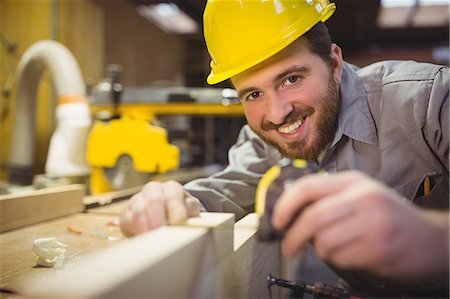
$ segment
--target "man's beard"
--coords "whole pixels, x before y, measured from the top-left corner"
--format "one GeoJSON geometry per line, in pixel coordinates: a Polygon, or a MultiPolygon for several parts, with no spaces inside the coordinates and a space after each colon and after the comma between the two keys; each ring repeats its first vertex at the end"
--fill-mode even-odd
{"type": "Polygon", "coordinates": [[[276,125],[270,122],[263,122],[260,131],[251,126],[252,129],[262,140],[278,149],[279,152],[285,157],[293,159],[301,159],[317,161],[319,156],[332,141],[336,132],[338,124],[340,104],[340,100],[338,90],[338,84],[333,80],[329,80],[328,86],[327,95],[321,99],[319,106],[315,109],[309,106],[301,111],[296,110],[288,114],[281,125],[276,125]],[[288,124],[313,114],[315,114],[317,122],[313,132],[310,130],[309,134],[298,140],[287,142],[281,144],[276,142],[275,140],[264,134],[265,131],[276,130],[283,125],[288,124]],[[312,137],[314,140],[308,145],[308,142],[312,137]],[[314,133],[316,136],[309,136],[314,133]]]}

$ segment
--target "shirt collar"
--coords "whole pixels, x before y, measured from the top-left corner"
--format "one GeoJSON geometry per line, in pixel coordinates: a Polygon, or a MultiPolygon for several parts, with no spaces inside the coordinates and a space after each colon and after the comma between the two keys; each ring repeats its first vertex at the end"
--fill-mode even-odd
{"type": "Polygon", "coordinates": [[[345,62],[340,87],[340,91],[341,105],[337,132],[331,146],[334,146],[341,138],[343,134],[353,139],[370,144],[377,144],[377,131],[371,114],[368,105],[367,93],[360,78],[358,76],[356,72],[356,67],[346,63],[345,62]]]}

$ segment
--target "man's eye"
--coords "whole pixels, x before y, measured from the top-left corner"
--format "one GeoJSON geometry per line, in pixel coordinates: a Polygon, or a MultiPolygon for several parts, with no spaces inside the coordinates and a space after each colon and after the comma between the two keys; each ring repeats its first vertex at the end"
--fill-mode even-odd
{"type": "Polygon", "coordinates": [[[259,91],[255,91],[251,93],[246,97],[246,101],[247,100],[251,101],[256,99],[261,95],[259,91]]]}
{"type": "Polygon", "coordinates": [[[285,85],[290,85],[294,84],[300,80],[300,77],[298,76],[292,76],[288,77],[285,81],[285,85]]]}

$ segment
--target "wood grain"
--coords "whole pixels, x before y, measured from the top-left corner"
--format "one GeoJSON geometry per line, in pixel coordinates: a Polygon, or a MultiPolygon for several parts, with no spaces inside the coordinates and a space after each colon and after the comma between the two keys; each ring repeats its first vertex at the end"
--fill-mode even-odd
{"type": "Polygon", "coordinates": [[[33,241],[38,238],[49,237],[56,237],[58,241],[67,244],[66,255],[74,255],[73,258],[67,260],[66,267],[69,268],[83,260],[89,255],[93,253],[121,242],[124,238],[118,227],[110,223],[116,217],[110,216],[85,214],[81,213],[38,224],[0,234],[0,286],[5,288],[18,289],[25,280],[38,274],[55,274],[67,270],[41,267],[36,266],[35,261],[35,257],[32,251],[33,241]],[[72,232],[68,229],[69,225],[75,228],[81,232],[81,234],[72,232]]]}
{"type": "Polygon", "coordinates": [[[76,184],[59,187],[49,188],[18,194],[4,195],[0,196],[0,232],[3,232],[28,225],[63,216],[69,215],[84,211],[83,198],[86,188],[82,185],[76,184]]]}
{"type": "MultiPolygon", "coordinates": [[[[23,288],[24,292],[33,298],[107,298],[264,298],[269,296],[266,284],[266,278],[269,273],[280,275],[280,257],[278,244],[259,243],[255,238],[257,219],[255,215],[251,214],[235,224],[233,214],[209,213],[202,213],[200,217],[194,218],[179,226],[166,226],[133,238],[95,254],[71,270],[60,275],[46,275],[29,282],[23,288]],[[42,278],[46,281],[45,285],[41,284],[42,278]]],[[[275,291],[274,297],[279,297],[275,291]]]]}
{"type": "Polygon", "coordinates": [[[130,200],[125,200],[121,201],[102,206],[90,209],[87,210],[88,213],[97,214],[111,215],[115,215],[117,216],[121,215],[124,210],[128,204],[130,200]]]}

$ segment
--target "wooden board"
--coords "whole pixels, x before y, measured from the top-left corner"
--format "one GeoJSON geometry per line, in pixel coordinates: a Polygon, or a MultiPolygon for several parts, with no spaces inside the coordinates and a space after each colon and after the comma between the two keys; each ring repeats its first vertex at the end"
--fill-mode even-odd
{"type": "Polygon", "coordinates": [[[22,283],[28,278],[38,274],[54,274],[63,271],[63,269],[48,268],[36,266],[35,261],[35,257],[32,251],[33,241],[38,238],[49,237],[56,237],[58,241],[68,245],[66,249],[67,256],[74,255],[72,259],[67,259],[65,266],[69,268],[81,261],[88,255],[121,242],[124,238],[118,226],[111,225],[111,221],[116,217],[110,216],[85,214],[81,213],[26,227],[3,233],[0,236],[0,287],[14,289],[19,289],[22,283]],[[75,233],[68,230],[69,225],[82,232],[80,234],[75,233]]]}
{"type": "MultiPolygon", "coordinates": [[[[281,263],[282,259],[278,242],[261,242],[256,239],[255,235],[259,220],[257,214],[249,214],[235,224],[234,231],[234,252],[229,258],[223,261],[213,270],[221,274],[218,280],[222,288],[220,297],[229,298],[269,298],[269,294],[266,282],[269,274],[286,277],[281,263]]],[[[271,294],[276,298],[280,298],[280,289],[274,288],[271,294]]]]}
{"type": "MultiPolygon", "coordinates": [[[[280,252],[277,243],[261,243],[255,240],[257,217],[252,213],[233,226],[234,218],[232,214],[210,213],[202,213],[200,217],[190,219],[182,226],[166,226],[130,239],[115,246],[97,253],[69,271],[56,275],[47,275],[38,277],[24,285],[23,290],[28,296],[35,298],[197,298],[269,298],[265,277],[270,273],[280,276],[280,252]]],[[[274,297],[279,298],[278,293],[274,291],[274,297]]]]}
{"type": "Polygon", "coordinates": [[[32,191],[22,194],[0,195],[0,233],[17,228],[51,219],[84,211],[83,198],[85,191],[85,187],[80,184],[55,187],[32,191]]]}
{"type": "MultiPolygon", "coordinates": [[[[162,182],[172,180],[174,180],[182,184],[186,183],[190,181],[198,178],[207,177],[223,169],[223,166],[214,164],[202,167],[185,169],[179,169],[175,171],[164,174],[158,174],[152,175],[149,179],[149,181],[155,181],[162,182]]],[[[134,194],[140,191],[143,186],[138,186],[134,187],[128,188],[127,189],[108,192],[96,195],[89,195],[84,197],[83,201],[86,206],[90,208],[101,206],[120,201],[128,199],[134,194]]]]}
{"type": "Polygon", "coordinates": [[[114,203],[113,203],[98,207],[89,209],[86,211],[89,213],[95,214],[112,215],[117,215],[117,216],[121,215],[124,210],[128,204],[130,200],[126,200],[114,203]]]}

